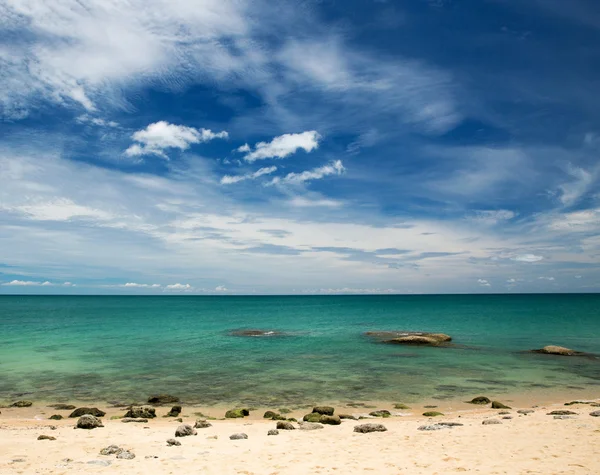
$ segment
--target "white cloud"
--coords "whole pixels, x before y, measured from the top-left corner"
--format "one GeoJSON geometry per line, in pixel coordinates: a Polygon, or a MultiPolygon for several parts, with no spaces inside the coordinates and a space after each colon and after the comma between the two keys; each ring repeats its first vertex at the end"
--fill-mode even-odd
{"type": "Polygon", "coordinates": [[[592,209],[561,214],[552,218],[549,223],[549,227],[552,229],[557,230],[581,232],[593,231],[600,228],[600,208],[592,209]]]}
{"type": "Polygon", "coordinates": [[[221,285],[220,285],[215,288],[215,291],[220,292],[226,292],[228,290],[225,286],[221,285]]]}
{"type": "Polygon", "coordinates": [[[538,262],[544,259],[544,257],[533,254],[520,254],[522,255],[517,255],[511,258],[511,260],[519,262],[523,262],[530,263],[538,262]]]}
{"type": "Polygon", "coordinates": [[[493,225],[506,221],[513,219],[517,215],[513,211],[507,210],[479,210],[475,211],[473,215],[468,216],[468,219],[482,224],[489,225],[493,225]]]}
{"type": "Polygon", "coordinates": [[[595,174],[578,167],[569,164],[568,173],[574,179],[558,187],[561,192],[560,199],[563,205],[568,206],[575,204],[590,188],[595,180],[595,174]]]}
{"type": "Polygon", "coordinates": [[[235,176],[226,175],[221,178],[220,183],[225,185],[232,184],[247,180],[253,180],[261,176],[274,173],[277,169],[276,165],[271,167],[267,167],[261,168],[255,172],[243,175],[239,175],[235,176]]]}
{"type": "Polygon", "coordinates": [[[59,198],[47,201],[37,200],[30,203],[14,206],[0,203],[0,210],[21,214],[25,216],[29,219],[43,221],[69,221],[73,219],[94,220],[108,220],[114,217],[111,213],[98,209],[78,204],[67,198],[59,198]]]}
{"type": "Polygon", "coordinates": [[[328,295],[345,294],[395,294],[401,293],[398,290],[390,288],[355,288],[346,287],[342,288],[330,288],[308,289],[303,290],[302,293],[307,294],[324,294],[328,295]]]}
{"type": "Polygon", "coordinates": [[[341,160],[336,160],[330,164],[317,168],[299,173],[290,173],[282,178],[277,177],[272,180],[271,184],[286,183],[301,183],[309,181],[321,179],[327,176],[334,175],[341,175],[345,170],[345,169],[341,160]]]}
{"type": "Polygon", "coordinates": [[[490,287],[491,285],[488,280],[484,279],[478,279],[479,286],[480,285],[486,287],[490,287]]]}
{"type": "Polygon", "coordinates": [[[294,134],[285,134],[274,138],[269,142],[260,142],[255,144],[254,151],[247,153],[244,157],[245,161],[252,162],[258,160],[270,158],[284,158],[296,152],[301,149],[308,153],[318,148],[321,136],[315,130],[294,134]]]}
{"type": "Polygon", "coordinates": [[[189,284],[185,284],[177,283],[175,284],[170,284],[165,287],[166,289],[171,290],[192,290],[192,286],[189,284]]]}
{"type": "Polygon", "coordinates": [[[537,278],[540,280],[554,281],[555,279],[554,277],[550,277],[542,276],[537,278]]]}
{"type": "Polygon", "coordinates": [[[53,286],[76,286],[70,282],[65,282],[62,284],[53,283],[49,281],[42,281],[44,282],[36,281],[11,280],[13,281],[0,284],[4,286],[21,286],[25,287],[36,286],[48,287],[53,286]]]}
{"type": "Polygon", "coordinates": [[[320,198],[318,199],[313,199],[301,196],[296,196],[289,200],[287,203],[293,207],[301,208],[320,207],[338,208],[343,206],[344,202],[337,200],[320,198]]]}
{"type": "Polygon", "coordinates": [[[83,124],[90,124],[95,125],[101,127],[108,127],[115,128],[119,126],[118,122],[113,121],[109,121],[101,118],[91,116],[87,114],[83,114],[76,118],[76,122],[83,124]]]}
{"type": "Polygon", "coordinates": [[[244,153],[250,152],[251,149],[248,143],[246,143],[234,150],[237,152],[244,153]]]}
{"type": "Polygon", "coordinates": [[[129,282],[122,285],[122,287],[129,288],[159,288],[162,286],[159,284],[145,284],[133,283],[129,282]]]}
{"type": "Polygon", "coordinates": [[[160,121],[149,125],[144,129],[137,131],[131,136],[134,141],[138,143],[132,145],[125,151],[125,155],[132,157],[153,154],[167,159],[164,149],[174,148],[182,150],[188,149],[191,144],[196,144],[206,142],[219,138],[227,138],[229,134],[225,131],[215,133],[207,129],[200,129],[179,125],[171,124],[165,121],[160,121]]]}

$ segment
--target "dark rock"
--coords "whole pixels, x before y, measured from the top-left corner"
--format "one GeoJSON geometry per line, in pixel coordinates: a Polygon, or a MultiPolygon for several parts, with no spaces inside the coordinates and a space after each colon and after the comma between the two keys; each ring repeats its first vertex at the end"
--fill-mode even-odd
{"type": "MultiPolygon", "coordinates": [[[[285,416],[278,414],[277,414],[270,419],[277,421],[278,420],[290,420],[285,417],[285,416]]],[[[291,419],[293,419],[292,417],[291,419]]]]}
{"type": "Polygon", "coordinates": [[[107,447],[100,450],[100,455],[106,455],[104,456],[111,455],[118,455],[125,450],[116,445],[111,445],[107,447]]]}
{"type": "Polygon", "coordinates": [[[275,435],[279,435],[279,431],[276,429],[272,429],[268,431],[267,435],[270,436],[275,435]]]}
{"type": "Polygon", "coordinates": [[[265,337],[282,336],[283,334],[282,332],[273,330],[249,329],[235,329],[237,330],[232,330],[227,333],[231,336],[248,337],[265,337]]]}
{"type": "Polygon", "coordinates": [[[511,409],[511,407],[507,406],[502,403],[498,401],[492,401],[492,409],[511,409]]]}
{"type": "Polygon", "coordinates": [[[509,420],[513,418],[512,416],[506,416],[502,417],[502,419],[509,420]]]}
{"type": "Polygon", "coordinates": [[[330,415],[330,416],[334,414],[334,408],[329,406],[315,406],[312,411],[313,413],[317,413],[323,415],[330,415]]]}
{"type": "Polygon", "coordinates": [[[151,419],[156,417],[156,408],[149,406],[137,406],[135,407],[131,407],[126,413],[124,417],[129,418],[139,419],[140,418],[151,419]]]}
{"type": "Polygon", "coordinates": [[[510,414],[510,411],[500,411],[499,410],[498,415],[506,415],[510,414]]]}
{"type": "Polygon", "coordinates": [[[21,408],[26,407],[30,407],[34,404],[33,403],[32,401],[24,400],[19,400],[21,401],[17,401],[11,404],[11,407],[16,407],[21,408]]]}
{"type": "Polygon", "coordinates": [[[568,406],[582,404],[590,404],[593,402],[589,401],[573,401],[566,403],[563,405],[568,406]]]}
{"type": "Polygon", "coordinates": [[[317,413],[311,413],[304,416],[303,417],[303,421],[308,422],[319,422],[321,417],[321,414],[317,413]]]}
{"type": "Polygon", "coordinates": [[[295,430],[295,428],[291,422],[283,421],[278,421],[276,427],[279,430],[295,430]]]}
{"type": "Polygon", "coordinates": [[[104,427],[101,420],[94,416],[89,414],[85,414],[79,418],[77,422],[76,427],[82,429],[92,429],[102,427],[104,427]]]}
{"type": "Polygon", "coordinates": [[[150,404],[158,405],[163,404],[171,404],[180,402],[179,398],[171,395],[165,394],[161,394],[157,395],[154,395],[149,397],[147,402],[150,404]]]}
{"type": "Polygon", "coordinates": [[[182,406],[178,405],[176,405],[172,407],[172,408],[166,415],[166,417],[178,417],[182,411],[182,406]]]}
{"type": "Polygon", "coordinates": [[[56,437],[45,435],[42,435],[38,436],[37,440],[56,440],[56,437]]]}
{"type": "Polygon", "coordinates": [[[191,426],[186,424],[182,424],[176,429],[175,433],[175,437],[182,437],[194,435],[197,435],[197,431],[191,426]]]}
{"type": "Polygon", "coordinates": [[[549,415],[577,415],[577,413],[572,411],[566,410],[556,410],[548,413],[546,414],[549,415]]]}
{"type": "Polygon", "coordinates": [[[520,409],[522,410],[517,410],[518,415],[519,414],[526,415],[536,412],[534,410],[530,409],[520,409]]]}
{"type": "Polygon", "coordinates": [[[324,426],[322,424],[311,422],[299,422],[299,429],[302,430],[314,430],[323,429],[324,426]]]}
{"type": "Polygon", "coordinates": [[[228,410],[225,415],[225,418],[242,418],[249,415],[250,413],[248,409],[243,408],[241,409],[236,409],[228,410]]]}
{"type": "Polygon", "coordinates": [[[279,416],[279,414],[273,411],[269,411],[271,410],[264,412],[263,418],[267,419],[271,419],[275,416],[279,416]]]}
{"type": "Polygon", "coordinates": [[[335,415],[332,416],[328,415],[322,415],[319,420],[320,424],[335,425],[339,425],[341,424],[341,420],[339,416],[335,415]]]}
{"type": "Polygon", "coordinates": [[[50,420],[62,420],[63,418],[63,416],[61,415],[55,414],[49,417],[50,420]]]}
{"type": "Polygon", "coordinates": [[[354,432],[360,433],[381,432],[387,431],[387,429],[384,425],[380,424],[367,423],[367,424],[358,425],[354,427],[354,432]]]}
{"type": "Polygon", "coordinates": [[[374,417],[380,417],[387,418],[391,416],[391,415],[390,411],[386,410],[376,410],[378,411],[373,411],[368,414],[374,417]]]}
{"type": "Polygon", "coordinates": [[[91,415],[95,417],[102,417],[106,415],[106,413],[96,408],[81,407],[74,410],[69,416],[71,418],[82,417],[80,416],[87,415],[91,415]]]}
{"type": "Polygon", "coordinates": [[[464,426],[464,424],[455,422],[440,422],[436,424],[439,425],[449,427],[455,427],[464,426]]]}
{"type": "Polygon", "coordinates": [[[502,424],[502,422],[496,419],[487,419],[482,421],[482,425],[493,425],[502,424]]]}
{"type": "Polygon", "coordinates": [[[244,433],[235,433],[237,434],[232,434],[229,438],[232,440],[237,440],[248,439],[248,435],[244,433]]]}
{"type": "Polygon", "coordinates": [[[180,442],[175,439],[171,438],[166,441],[167,442],[167,446],[181,446],[181,442],[180,442]]]}
{"type": "Polygon", "coordinates": [[[287,421],[292,422],[298,422],[296,418],[291,417],[287,419],[287,421]]]}
{"type": "Polygon", "coordinates": [[[129,451],[125,450],[115,456],[118,459],[123,459],[130,460],[135,458],[135,454],[129,451]]]}
{"type": "Polygon", "coordinates": [[[472,404],[485,405],[491,403],[491,400],[488,398],[484,396],[474,397],[471,401],[468,401],[472,404]]]}
{"type": "Polygon", "coordinates": [[[197,419],[195,423],[194,428],[207,428],[212,427],[212,424],[206,421],[206,419],[197,419]]]}
{"type": "Polygon", "coordinates": [[[76,406],[67,404],[52,404],[54,405],[50,405],[46,406],[49,407],[53,408],[57,410],[72,410],[76,409],[76,406]]]}
{"type": "Polygon", "coordinates": [[[595,417],[600,417],[600,411],[594,411],[589,414],[589,415],[595,417]]]}
{"type": "Polygon", "coordinates": [[[432,417],[443,416],[444,414],[440,412],[436,411],[428,411],[422,414],[422,415],[426,417],[432,417]]]}
{"type": "Polygon", "coordinates": [[[121,422],[126,423],[147,423],[148,421],[148,419],[144,418],[133,418],[125,417],[121,419],[121,422]]]}
{"type": "Polygon", "coordinates": [[[437,408],[439,406],[433,405],[427,405],[423,407],[429,409],[433,408],[437,408]]]}

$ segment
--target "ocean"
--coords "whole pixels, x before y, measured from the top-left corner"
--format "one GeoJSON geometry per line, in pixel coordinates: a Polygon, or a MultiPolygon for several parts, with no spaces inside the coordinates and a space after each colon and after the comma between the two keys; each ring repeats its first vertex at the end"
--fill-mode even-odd
{"type": "Polygon", "coordinates": [[[0,296],[0,402],[22,398],[50,401],[101,401],[120,402],[143,401],[153,393],[171,393],[190,404],[237,404],[279,406],[318,402],[381,401],[411,402],[460,399],[485,394],[499,395],[557,391],[600,391],[600,359],[580,357],[560,357],[527,353],[531,349],[553,344],[600,355],[600,294],[543,295],[310,296],[0,296]],[[453,337],[453,347],[410,347],[382,344],[364,335],[367,331],[397,331],[445,332],[453,337]],[[236,329],[278,330],[284,335],[267,337],[242,337],[229,334],[236,329]]]}

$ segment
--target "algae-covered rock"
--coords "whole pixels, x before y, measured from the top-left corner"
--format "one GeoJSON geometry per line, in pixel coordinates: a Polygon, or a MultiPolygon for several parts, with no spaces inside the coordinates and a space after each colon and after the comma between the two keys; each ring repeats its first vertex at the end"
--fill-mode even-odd
{"type": "Polygon", "coordinates": [[[139,406],[135,407],[131,407],[127,412],[124,417],[129,418],[142,418],[151,419],[156,417],[156,408],[149,406],[139,406]]]}
{"type": "Polygon", "coordinates": [[[96,408],[81,407],[76,409],[68,416],[71,418],[80,417],[84,415],[91,415],[95,417],[102,417],[106,415],[106,413],[96,408]]]}
{"type": "Polygon", "coordinates": [[[311,414],[307,414],[303,417],[303,421],[308,422],[313,422],[311,423],[319,422],[321,417],[321,414],[317,413],[309,413],[311,414]]]}
{"type": "Polygon", "coordinates": [[[267,419],[271,419],[275,416],[278,416],[279,414],[273,411],[272,411],[269,410],[264,413],[263,418],[267,419]]]}
{"type": "Polygon", "coordinates": [[[577,415],[577,413],[569,410],[555,410],[548,413],[546,414],[549,415],[577,415]]]}
{"type": "Polygon", "coordinates": [[[335,415],[321,415],[320,420],[319,418],[319,423],[323,424],[332,425],[339,425],[341,424],[341,420],[339,416],[335,415]]]}
{"type": "Polygon", "coordinates": [[[33,403],[32,401],[24,400],[20,400],[11,404],[11,407],[15,407],[19,408],[30,407],[34,404],[33,403]]]}
{"type": "Polygon", "coordinates": [[[376,410],[378,411],[373,411],[368,414],[374,417],[380,417],[387,418],[391,416],[391,415],[390,411],[386,410],[376,410]]]}
{"type": "Polygon", "coordinates": [[[511,409],[511,407],[507,406],[502,403],[498,401],[492,401],[492,409],[511,409]]]}
{"type": "Polygon", "coordinates": [[[58,414],[54,414],[49,417],[50,420],[62,420],[63,418],[63,416],[58,414]]]}
{"type": "Polygon", "coordinates": [[[449,335],[438,333],[413,333],[383,341],[386,343],[406,345],[425,346],[437,346],[452,341],[452,339],[449,335]]]}
{"type": "Polygon", "coordinates": [[[474,404],[481,405],[485,405],[491,403],[491,400],[488,398],[484,396],[480,396],[472,399],[469,403],[474,404]]]}
{"type": "Polygon", "coordinates": [[[406,410],[410,409],[410,407],[404,404],[400,403],[396,403],[395,405],[394,403],[394,409],[402,410],[406,410]]]}
{"type": "Polygon", "coordinates": [[[329,406],[317,406],[313,408],[313,413],[317,413],[323,415],[330,415],[330,416],[334,414],[334,408],[329,406]]]}
{"type": "Polygon", "coordinates": [[[225,415],[225,418],[242,418],[249,415],[250,413],[248,409],[242,408],[240,409],[236,409],[228,410],[225,415]]]}
{"type": "Polygon", "coordinates": [[[422,414],[424,415],[422,416],[431,417],[443,416],[444,414],[440,412],[436,411],[428,411],[422,414]]]}
{"type": "Polygon", "coordinates": [[[354,427],[354,432],[361,433],[382,432],[387,431],[387,429],[384,425],[380,424],[368,423],[366,424],[358,425],[354,427]]]}
{"type": "Polygon", "coordinates": [[[147,423],[149,419],[145,418],[132,418],[124,417],[120,419],[122,423],[147,423]]]}

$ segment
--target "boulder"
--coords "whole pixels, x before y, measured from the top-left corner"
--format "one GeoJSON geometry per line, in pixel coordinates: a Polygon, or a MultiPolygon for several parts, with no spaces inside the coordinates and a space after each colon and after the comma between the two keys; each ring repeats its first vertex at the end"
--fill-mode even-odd
{"type": "Polygon", "coordinates": [[[92,429],[102,427],[104,427],[101,420],[94,416],[89,414],[85,414],[79,418],[76,424],[76,427],[82,429],[92,429]]]}
{"type": "Polygon", "coordinates": [[[332,416],[328,415],[322,415],[319,420],[320,424],[335,425],[339,425],[341,424],[341,420],[339,416],[335,415],[332,416]]]}
{"type": "Polygon", "coordinates": [[[171,408],[171,409],[166,415],[166,417],[178,417],[182,411],[182,406],[178,405],[176,405],[171,408]]]}
{"type": "Polygon", "coordinates": [[[180,442],[175,439],[171,438],[166,441],[167,442],[167,446],[181,446],[181,442],[180,442]]]}
{"type": "Polygon", "coordinates": [[[56,440],[56,437],[45,435],[42,435],[38,436],[37,440],[56,440]]]}
{"type": "Polygon", "coordinates": [[[299,422],[299,429],[302,430],[314,430],[323,429],[324,426],[322,424],[310,422],[299,422]]]}
{"type": "Polygon", "coordinates": [[[67,404],[53,404],[46,406],[53,408],[57,410],[72,410],[76,409],[76,406],[67,404]]]}
{"type": "Polygon", "coordinates": [[[384,341],[384,343],[405,345],[426,346],[438,346],[444,343],[450,342],[452,339],[449,335],[434,333],[413,333],[402,336],[400,336],[384,341]]]}
{"type": "Polygon", "coordinates": [[[159,395],[154,395],[149,397],[147,402],[150,404],[158,405],[163,404],[171,404],[180,402],[180,398],[167,394],[157,394],[159,395]]]}
{"type": "Polygon", "coordinates": [[[178,427],[175,432],[175,437],[184,437],[186,436],[197,435],[197,431],[191,426],[187,424],[183,424],[179,426],[178,427]]]}
{"type": "Polygon", "coordinates": [[[501,424],[503,423],[499,420],[495,419],[486,419],[482,421],[482,425],[494,425],[501,424]]]}
{"type": "Polygon", "coordinates": [[[122,419],[121,417],[121,422],[126,423],[147,423],[148,421],[148,419],[144,418],[135,418],[123,417],[122,419]]]}
{"type": "Polygon", "coordinates": [[[151,419],[156,417],[156,408],[149,406],[134,406],[129,409],[126,413],[124,417],[129,418],[142,418],[151,419]]]}
{"type": "Polygon", "coordinates": [[[119,459],[123,459],[130,460],[135,458],[135,454],[129,451],[125,450],[124,449],[121,453],[117,454],[116,458],[119,459]]]}
{"type": "Polygon", "coordinates": [[[303,421],[307,422],[311,422],[316,423],[314,422],[319,422],[321,417],[321,414],[317,413],[311,413],[303,416],[303,421]]]}
{"type": "Polygon", "coordinates": [[[248,409],[243,408],[241,409],[236,409],[228,410],[225,415],[225,418],[242,418],[249,415],[250,413],[248,409]]]}
{"type": "Polygon", "coordinates": [[[267,433],[268,436],[277,435],[279,435],[279,431],[276,429],[270,429],[267,433]]]}
{"type": "Polygon", "coordinates": [[[212,424],[206,421],[208,420],[205,419],[197,419],[195,423],[194,428],[207,428],[212,427],[212,424]]]}
{"type": "Polygon", "coordinates": [[[313,413],[317,413],[323,415],[330,415],[330,416],[334,414],[334,408],[329,406],[317,406],[313,408],[313,413]]]}
{"type": "Polygon", "coordinates": [[[125,450],[116,445],[111,445],[107,447],[100,450],[100,455],[106,455],[104,456],[113,455],[118,455],[125,450]]]}
{"type": "Polygon", "coordinates": [[[492,401],[492,406],[490,406],[494,409],[511,409],[511,407],[507,406],[502,403],[498,401],[492,401]]]}
{"type": "Polygon", "coordinates": [[[233,434],[229,437],[230,439],[231,440],[239,440],[248,439],[248,435],[244,433],[235,433],[237,434],[233,434]]]}
{"type": "Polygon", "coordinates": [[[440,412],[436,411],[428,411],[422,414],[422,415],[426,417],[432,417],[443,416],[444,414],[440,412]]]}
{"type": "Polygon", "coordinates": [[[24,400],[20,400],[11,404],[11,407],[16,407],[21,408],[26,407],[30,407],[34,404],[33,403],[32,401],[24,400]]]}
{"type": "Polygon", "coordinates": [[[278,423],[277,421],[276,429],[281,430],[295,430],[295,428],[291,422],[283,421],[279,421],[278,423]]]}
{"type": "Polygon", "coordinates": [[[578,354],[578,352],[568,348],[552,345],[541,348],[542,349],[530,350],[535,353],[552,355],[567,356],[574,356],[578,354]]]}
{"type": "Polygon", "coordinates": [[[96,408],[81,407],[76,409],[68,416],[71,418],[80,417],[84,415],[91,415],[95,417],[102,417],[106,415],[106,413],[96,408]]]}
{"type": "Polygon", "coordinates": [[[491,400],[488,398],[484,396],[480,396],[472,399],[469,403],[474,404],[481,405],[485,405],[491,403],[491,400]]]}
{"type": "Polygon", "coordinates": [[[368,423],[367,424],[363,424],[355,426],[354,428],[354,432],[360,433],[381,432],[387,431],[387,429],[384,425],[380,424],[368,423]]]}
{"type": "Polygon", "coordinates": [[[390,411],[386,410],[376,410],[378,411],[373,411],[368,414],[374,417],[381,417],[386,418],[391,416],[391,415],[390,411]]]}
{"type": "Polygon", "coordinates": [[[51,416],[48,418],[51,420],[62,420],[63,418],[63,416],[61,415],[55,414],[51,416]]]}
{"type": "Polygon", "coordinates": [[[547,415],[559,416],[568,415],[577,415],[577,413],[569,410],[557,410],[547,413],[547,415]]]}

